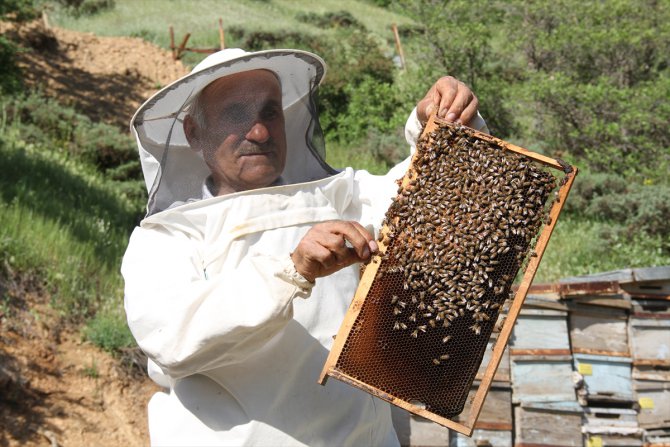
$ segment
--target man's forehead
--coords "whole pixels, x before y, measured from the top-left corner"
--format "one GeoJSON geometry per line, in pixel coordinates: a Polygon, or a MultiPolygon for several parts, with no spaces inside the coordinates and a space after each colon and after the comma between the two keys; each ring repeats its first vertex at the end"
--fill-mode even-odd
{"type": "Polygon", "coordinates": [[[204,88],[202,94],[205,98],[219,101],[227,99],[248,99],[251,97],[258,99],[273,97],[281,101],[281,85],[275,72],[268,70],[259,69],[230,75],[215,80],[204,88]]]}

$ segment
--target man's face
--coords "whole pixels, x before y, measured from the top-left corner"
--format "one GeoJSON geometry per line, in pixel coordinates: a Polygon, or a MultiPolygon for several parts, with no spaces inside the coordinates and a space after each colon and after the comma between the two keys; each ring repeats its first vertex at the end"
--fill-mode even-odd
{"type": "Polygon", "coordinates": [[[281,89],[279,82],[273,73],[266,70],[253,70],[224,77],[209,84],[202,93],[205,127],[201,128],[188,116],[185,122],[185,131],[191,145],[194,149],[203,151],[203,156],[212,173],[219,195],[269,186],[280,176],[284,169],[286,158],[286,141],[281,89]]]}

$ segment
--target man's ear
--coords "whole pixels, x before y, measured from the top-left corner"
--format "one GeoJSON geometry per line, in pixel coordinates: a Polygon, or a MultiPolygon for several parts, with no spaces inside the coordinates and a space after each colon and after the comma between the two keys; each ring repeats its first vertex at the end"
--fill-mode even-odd
{"type": "Polygon", "coordinates": [[[190,115],[186,115],[183,122],[183,127],[184,133],[189,144],[192,150],[196,151],[200,151],[200,130],[196,123],[190,115]]]}

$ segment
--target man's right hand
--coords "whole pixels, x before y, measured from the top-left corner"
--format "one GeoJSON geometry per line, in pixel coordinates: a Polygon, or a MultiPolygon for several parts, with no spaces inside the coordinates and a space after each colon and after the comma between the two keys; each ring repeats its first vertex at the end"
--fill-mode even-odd
{"type": "Polygon", "coordinates": [[[354,221],[330,221],[317,224],[309,230],[299,243],[295,250],[291,255],[296,271],[311,282],[320,277],[327,276],[343,268],[355,263],[368,261],[378,248],[373,236],[361,225],[354,221]]]}

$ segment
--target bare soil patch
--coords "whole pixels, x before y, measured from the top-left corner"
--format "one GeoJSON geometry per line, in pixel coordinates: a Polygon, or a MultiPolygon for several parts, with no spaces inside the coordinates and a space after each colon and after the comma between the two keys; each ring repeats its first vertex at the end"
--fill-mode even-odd
{"type": "Polygon", "coordinates": [[[123,37],[100,37],[90,33],[83,33],[52,27],[47,29],[40,20],[18,26],[14,24],[0,22],[0,32],[21,43],[25,50],[19,54],[19,66],[23,69],[26,84],[31,88],[42,90],[45,95],[59,99],[62,104],[71,105],[94,120],[117,125],[125,130],[133,113],[152,93],[187,73],[188,69],[178,61],[174,61],[169,52],[139,38],[123,37]]]}
{"type": "Polygon", "coordinates": [[[146,422],[146,404],[157,388],[140,369],[83,341],[77,330],[68,326],[49,304],[44,291],[33,281],[14,277],[0,281],[0,290],[5,304],[0,310],[0,431],[0,446],[37,446],[42,445],[91,446],[147,445],[149,440],[146,422]]]}

